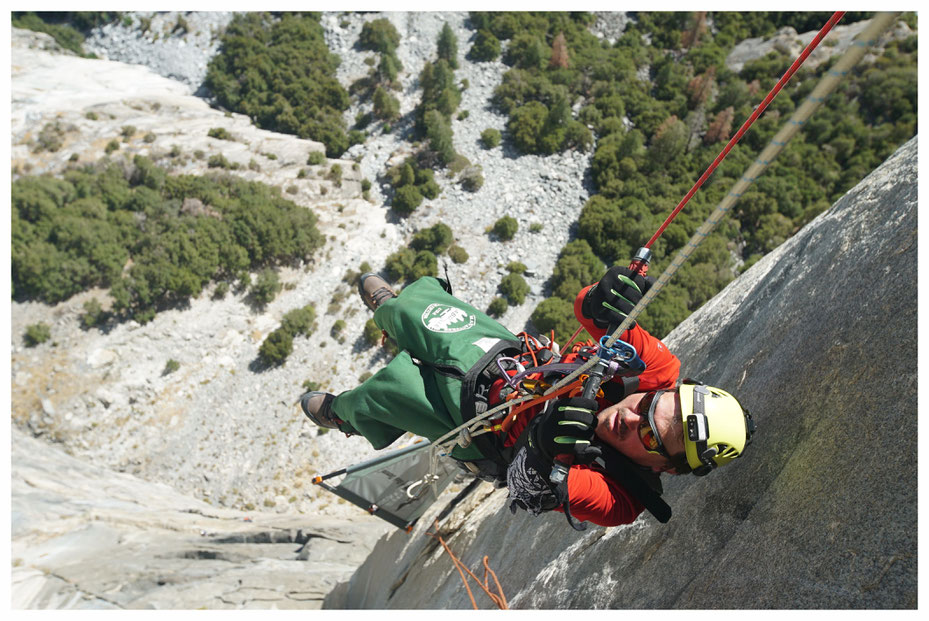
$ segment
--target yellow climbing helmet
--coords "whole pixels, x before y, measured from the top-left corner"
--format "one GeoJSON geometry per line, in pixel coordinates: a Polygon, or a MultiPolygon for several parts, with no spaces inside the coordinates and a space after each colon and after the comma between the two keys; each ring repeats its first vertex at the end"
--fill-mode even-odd
{"type": "Polygon", "coordinates": [[[686,460],[695,475],[704,476],[714,469],[740,457],[744,449],[750,442],[755,430],[755,424],[749,412],[728,392],[690,379],[685,379],[679,389],[683,423],[686,460]]]}

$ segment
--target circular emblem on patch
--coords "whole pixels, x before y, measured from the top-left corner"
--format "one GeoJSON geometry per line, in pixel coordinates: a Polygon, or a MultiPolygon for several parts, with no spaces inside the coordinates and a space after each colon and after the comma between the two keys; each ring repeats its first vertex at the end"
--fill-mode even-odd
{"type": "Polygon", "coordinates": [[[476,319],[475,315],[470,314],[463,310],[446,304],[437,303],[433,303],[426,308],[422,315],[422,323],[428,330],[439,333],[451,333],[458,332],[469,329],[475,325],[476,319]]]}

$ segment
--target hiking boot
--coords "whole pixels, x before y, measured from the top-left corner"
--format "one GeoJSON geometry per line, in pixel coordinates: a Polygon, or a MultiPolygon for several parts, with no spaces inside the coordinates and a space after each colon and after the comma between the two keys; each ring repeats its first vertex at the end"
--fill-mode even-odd
{"type": "Polygon", "coordinates": [[[387,282],[375,274],[371,273],[366,273],[360,276],[359,283],[359,292],[365,305],[371,310],[374,311],[386,300],[396,297],[396,295],[387,282]]]}
{"type": "Polygon", "coordinates": [[[324,392],[313,391],[303,394],[300,399],[301,408],[310,421],[320,427],[331,429],[338,429],[337,419],[330,409],[330,403],[334,399],[334,395],[324,392]]]}

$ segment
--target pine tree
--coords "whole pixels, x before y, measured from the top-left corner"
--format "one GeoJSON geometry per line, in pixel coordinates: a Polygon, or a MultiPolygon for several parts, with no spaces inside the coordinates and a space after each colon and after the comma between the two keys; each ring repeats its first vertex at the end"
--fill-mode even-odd
{"type": "Polygon", "coordinates": [[[704,136],[703,141],[705,145],[728,140],[730,136],[732,123],[734,116],[734,108],[731,105],[717,114],[714,119],[710,124],[704,136]]]}
{"type": "Polygon", "coordinates": [[[704,104],[707,100],[713,89],[715,79],[716,67],[711,65],[704,73],[691,79],[688,85],[688,89],[692,105],[697,106],[704,104]]]}
{"type": "Polygon", "coordinates": [[[569,68],[569,58],[568,51],[564,34],[560,32],[553,41],[549,66],[551,68],[559,67],[565,69],[569,68]]]}
{"type": "Polygon", "coordinates": [[[457,56],[457,39],[449,25],[445,23],[440,34],[438,41],[438,58],[446,60],[452,69],[458,69],[457,56]]]}
{"type": "Polygon", "coordinates": [[[691,18],[691,26],[681,34],[681,49],[691,48],[695,46],[699,43],[700,37],[707,31],[706,18],[706,11],[698,11],[693,14],[691,18]]]}

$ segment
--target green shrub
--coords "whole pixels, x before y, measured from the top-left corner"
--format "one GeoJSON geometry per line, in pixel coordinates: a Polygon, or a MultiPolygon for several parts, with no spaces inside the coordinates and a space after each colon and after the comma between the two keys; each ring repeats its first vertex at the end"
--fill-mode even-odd
{"type": "Polygon", "coordinates": [[[544,227],[542,223],[538,222],[533,222],[530,226],[529,230],[531,234],[532,233],[538,233],[542,231],[544,227]]]}
{"type": "Polygon", "coordinates": [[[479,165],[467,168],[462,172],[460,180],[463,189],[469,192],[477,192],[482,186],[484,182],[484,178],[482,172],[482,167],[479,165]]]}
{"type": "Polygon", "coordinates": [[[536,101],[531,101],[513,111],[507,124],[507,129],[516,147],[526,153],[539,153],[544,152],[541,140],[545,129],[549,110],[543,103],[536,101]]]}
{"type": "Polygon", "coordinates": [[[394,89],[398,89],[397,77],[402,66],[398,58],[393,52],[389,54],[383,54],[377,68],[376,75],[380,80],[394,89]]]}
{"type": "Polygon", "coordinates": [[[324,152],[314,151],[310,152],[307,161],[307,165],[323,165],[326,161],[326,157],[324,152]]]}
{"type": "Polygon", "coordinates": [[[499,39],[490,31],[481,29],[477,32],[473,45],[467,56],[469,60],[480,62],[492,61],[499,57],[501,52],[501,47],[499,39]]]}
{"type": "Polygon", "coordinates": [[[501,140],[501,135],[499,131],[493,128],[486,128],[481,134],[480,139],[483,146],[488,149],[494,148],[500,144],[501,140]]]}
{"type": "Polygon", "coordinates": [[[378,86],[375,91],[373,97],[373,112],[375,117],[382,120],[393,120],[399,118],[400,114],[400,104],[398,99],[389,93],[380,86],[378,86]]]}
{"type": "Polygon", "coordinates": [[[459,174],[467,168],[471,166],[470,160],[461,154],[456,154],[452,161],[448,166],[449,172],[455,175],[459,174]]]}
{"type": "Polygon", "coordinates": [[[396,212],[402,215],[407,215],[411,213],[422,203],[423,197],[415,185],[407,185],[400,187],[395,193],[391,205],[396,212]]]}
{"type": "Polygon", "coordinates": [[[512,240],[518,230],[518,223],[516,219],[510,216],[503,216],[496,221],[490,231],[501,240],[506,241],[512,240]]]}
{"type": "Polygon", "coordinates": [[[180,363],[173,359],[169,359],[166,363],[161,375],[166,376],[180,369],[180,363]]]}
{"type": "Polygon", "coordinates": [[[119,142],[114,139],[108,142],[105,148],[105,153],[110,154],[120,148],[119,142]]]}
{"type": "Polygon", "coordinates": [[[378,345],[382,337],[382,332],[373,319],[368,319],[365,325],[363,334],[365,342],[372,346],[378,345]]]}
{"type": "Polygon", "coordinates": [[[315,319],[315,307],[311,303],[303,307],[290,310],[282,317],[281,325],[280,329],[285,330],[293,336],[310,336],[313,330],[313,326],[315,319]]]}
{"type": "Polygon", "coordinates": [[[414,235],[410,243],[410,247],[414,250],[428,250],[436,254],[443,254],[449,247],[454,239],[452,231],[445,223],[438,223],[431,227],[417,231],[414,235]]]}
{"type": "Polygon", "coordinates": [[[271,332],[261,345],[259,349],[259,358],[264,365],[273,366],[278,366],[284,363],[293,350],[293,336],[287,331],[280,328],[271,332]]]}
{"type": "Polygon", "coordinates": [[[349,131],[348,135],[349,147],[357,144],[363,144],[366,138],[366,134],[359,130],[354,129],[349,131]]]}
{"type": "Polygon", "coordinates": [[[572,302],[579,291],[586,286],[598,281],[604,273],[606,268],[601,260],[594,254],[586,240],[578,239],[570,242],[563,248],[556,262],[551,283],[554,295],[572,302]]]}
{"type": "Polygon", "coordinates": [[[344,330],[346,326],[345,321],[341,319],[337,319],[333,324],[332,328],[330,333],[333,338],[339,338],[344,330]]]}
{"type": "Polygon", "coordinates": [[[411,272],[408,277],[408,280],[416,280],[424,276],[436,276],[438,272],[437,260],[435,254],[427,250],[421,250],[416,253],[411,272]]]}
{"type": "Polygon", "coordinates": [[[448,247],[448,256],[452,259],[454,263],[459,264],[465,263],[469,258],[467,251],[462,247],[456,244],[448,247]]]}
{"type": "Polygon", "coordinates": [[[415,280],[423,276],[436,276],[438,272],[437,260],[434,253],[428,250],[415,251],[410,248],[404,248],[389,255],[385,262],[385,269],[390,279],[395,282],[415,280]]]}
{"type": "Polygon", "coordinates": [[[425,199],[434,199],[439,196],[441,190],[436,181],[431,176],[431,170],[426,169],[424,170],[430,173],[430,178],[421,184],[416,186],[425,199]]]}
{"type": "Polygon", "coordinates": [[[319,391],[323,388],[320,383],[312,380],[305,380],[302,385],[303,389],[307,392],[315,391],[319,391]]]}
{"type": "Polygon", "coordinates": [[[510,273],[502,279],[499,289],[511,304],[515,306],[521,305],[525,300],[525,296],[529,293],[530,287],[521,274],[515,273],[510,273]]]}
{"type": "Polygon", "coordinates": [[[84,313],[81,317],[81,323],[83,327],[90,328],[101,324],[105,318],[105,314],[98,299],[94,297],[84,303],[83,306],[84,313]]]}
{"type": "Polygon", "coordinates": [[[231,162],[222,154],[214,154],[209,157],[208,162],[208,168],[237,169],[238,165],[231,162]]]}
{"type": "Polygon", "coordinates": [[[143,140],[144,142],[150,144],[156,141],[157,137],[153,132],[148,132],[144,135],[143,140]]]}
{"type": "Polygon", "coordinates": [[[43,151],[54,152],[58,151],[63,145],[65,131],[58,120],[54,122],[46,123],[40,131],[33,145],[32,150],[35,154],[43,151]]]}
{"type": "Polygon", "coordinates": [[[86,119],[95,121],[99,119],[99,117],[96,113],[92,111],[88,111],[88,112],[84,114],[86,119]]]}
{"type": "Polygon", "coordinates": [[[215,127],[208,130],[208,137],[224,140],[230,141],[234,140],[233,136],[223,127],[215,127]]]}
{"type": "Polygon", "coordinates": [[[127,143],[134,135],[137,131],[136,127],[131,125],[121,126],[120,134],[123,138],[127,143]]]}
{"type": "Polygon", "coordinates": [[[488,306],[487,313],[489,315],[496,318],[502,316],[507,310],[509,305],[506,299],[502,297],[495,297],[488,306]]]}
{"type": "Polygon", "coordinates": [[[212,297],[213,299],[218,300],[224,299],[228,292],[230,287],[228,282],[224,281],[219,282],[214,290],[212,297]]]}
{"type": "Polygon", "coordinates": [[[27,347],[34,347],[49,340],[51,336],[49,325],[39,322],[41,323],[34,324],[27,326],[24,336],[24,342],[27,347]]]}
{"type": "Polygon", "coordinates": [[[523,275],[528,269],[526,265],[520,262],[516,261],[511,261],[506,267],[507,272],[512,273],[523,275]]]}
{"type": "Polygon", "coordinates": [[[282,287],[277,272],[270,268],[266,268],[259,272],[255,282],[251,288],[249,294],[256,304],[260,306],[264,306],[272,301],[280,291],[282,287]]]}
{"type": "Polygon", "coordinates": [[[400,39],[399,34],[387,17],[364,23],[359,38],[359,44],[361,49],[379,52],[386,54],[391,54],[395,51],[399,44],[400,39]]]}

